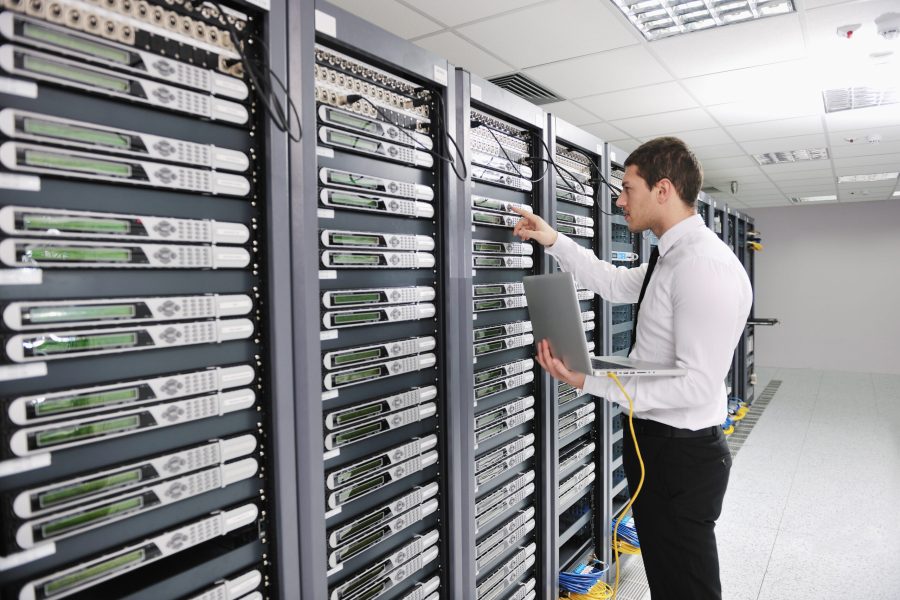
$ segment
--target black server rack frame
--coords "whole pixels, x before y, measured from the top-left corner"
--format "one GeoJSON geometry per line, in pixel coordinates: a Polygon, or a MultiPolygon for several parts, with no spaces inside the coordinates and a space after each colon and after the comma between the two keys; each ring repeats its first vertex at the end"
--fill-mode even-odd
{"type": "MultiPolygon", "coordinates": [[[[4,206],[10,214],[20,213],[10,227],[36,226],[26,237],[53,224],[67,243],[28,244],[39,269],[2,290],[5,306],[30,319],[44,313],[44,324],[67,322],[73,327],[133,323],[125,328],[71,331],[68,343],[47,343],[66,360],[39,361],[21,364],[3,386],[6,398],[47,397],[59,411],[23,411],[26,418],[65,426],[34,432],[34,440],[56,441],[58,450],[45,460],[10,463],[1,483],[5,501],[34,489],[36,498],[55,499],[64,514],[36,504],[38,522],[14,544],[59,539],[8,561],[0,579],[7,592],[137,599],[197,595],[227,576],[248,593],[263,583],[274,594],[293,583],[280,558],[297,554],[290,527],[296,499],[277,492],[276,469],[290,481],[293,451],[282,453],[277,449],[294,445],[290,422],[279,417],[291,411],[290,340],[275,323],[291,317],[287,289],[273,273],[285,267],[286,230],[274,224],[285,222],[288,208],[286,188],[287,136],[266,120],[241,69],[231,33],[243,39],[245,51],[285,79],[285,34],[275,23],[284,21],[285,3],[275,2],[267,9],[247,3],[225,2],[222,7],[232,25],[218,19],[219,7],[148,5],[146,14],[109,12],[102,20],[89,3],[20,12],[8,3],[2,17],[11,58],[3,67],[18,81],[2,99],[11,126],[3,131],[17,155],[4,166],[27,172],[15,180],[39,185],[4,191],[4,206]],[[143,496],[123,498],[130,485],[183,473],[238,456],[249,458],[190,476],[139,489],[143,496]],[[196,344],[238,335],[208,319],[219,312],[252,318],[252,327],[232,322],[241,339],[209,345],[196,344]],[[222,388],[222,376],[230,374],[256,398],[197,394],[222,388]],[[150,565],[161,542],[190,551],[150,565]],[[193,546],[182,538],[200,532],[225,534],[219,541],[193,546]],[[169,239],[219,243],[211,246],[147,245],[169,239]],[[124,350],[133,345],[164,349],[139,355],[124,350]],[[95,262],[94,269],[66,269],[70,261],[95,262]],[[230,507],[231,524],[208,512],[230,507]],[[247,368],[205,371],[206,366],[242,364],[247,368]],[[220,491],[210,491],[202,475],[223,483],[220,491]],[[45,392],[74,388],[84,391],[77,396],[45,392]],[[170,34],[145,24],[164,20],[170,34]],[[189,313],[201,321],[179,324],[189,313]],[[171,420],[176,429],[155,431],[171,420]],[[139,550],[128,544],[148,538],[139,550]],[[149,405],[169,397],[186,399],[149,405]],[[248,44],[250,36],[266,44],[248,44]],[[137,426],[138,436],[124,434],[137,426]]],[[[5,422],[4,429],[13,434],[22,423],[5,422]]],[[[22,337],[7,335],[8,349],[22,337]]],[[[30,406],[14,400],[3,408],[30,406]]]]}

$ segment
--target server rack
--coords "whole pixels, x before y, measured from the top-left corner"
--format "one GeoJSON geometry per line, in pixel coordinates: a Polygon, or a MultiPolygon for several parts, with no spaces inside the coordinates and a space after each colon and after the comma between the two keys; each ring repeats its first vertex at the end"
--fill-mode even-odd
{"type": "Polygon", "coordinates": [[[315,169],[318,227],[314,254],[319,263],[318,281],[312,283],[319,311],[315,317],[321,329],[316,355],[321,371],[317,394],[308,401],[322,404],[305,430],[319,441],[318,452],[326,462],[318,480],[309,480],[303,493],[324,498],[323,512],[307,516],[325,522],[307,542],[318,555],[309,569],[317,584],[307,587],[311,598],[349,599],[359,597],[418,600],[455,596],[465,576],[457,564],[462,512],[450,483],[460,467],[459,440],[472,431],[461,428],[458,383],[462,367],[453,351],[460,315],[449,299],[459,293],[460,264],[456,263],[459,224],[452,222],[458,190],[454,168],[462,169],[460,156],[447,149],[447,137],[457,138],[452,70],[446,61],[334,7],[322,2],[316,4],[314,58],[307,99],[315,99],[315,117],[308,127],[317,140],[315,169]]]}
{"type": "Polygon", "coordinates": [[[712,222],[713,214],[712,205],[713,201],[706,193],[701,191],[698,195],[697,202],[697,211],[703,221],[707,227],[712,228],[712,222]]]}
{"type": "MultiPolygon", "coordinates": [[[[595,483],[606,481],[611,448],[607,441],[605,424],[609,406],[604,400],[587,395],[578,396],[576,390],[558,382],[551,405],[557,410],[560,430],[558,455],[554,458],[558,467],[556,515],[559,524],[558,549],[558,570],[569,570],[592,554],[603,560],[609,544],[608,487],[595,483]]],[[[549,120],[551,147],[559,169],[554,168],[550,174],[554,194],[552,204],[558,227],[578,244],[591,249],[604,260],[612,258],[604,244],[602,203],[608,192],[601,179],[604,175],[604,142],[557,117],[551,116],[549,120]]],[[[583,312],[593,315],[587,335],[589,344],[596,348],[603,348],[605,302],[588,290],[579,289],[579,298],[583,312]]],[[[552,597],[558,596],[558,589],[554,589],[552,597]]]]}
{"type": "Polygon", "coordinates": [[[293,481],[293,452],[270,458],[292,441],[291,339],[282,327],[291,321],[289,287],[273,274],[289,266],[287,228],[287,135],[272,125],[260,104],[240,52],[284,78],[285,32],[285,2],[273,2],[269,10],[229,2],[220,7],[154,3],[100,7],[86,2],[3,3],[1,68],[10,85],[3,89],[3,287],[3,443],[0,488],[4,527],[0,582],[4,598],[123,598],[198,597],[216,593],[279,594],[294,584],[296,496],[278,492],[293,481]]]}
{"type": "MultiPolygon", "coordinates": [[[[755,329],[753,325],[747,324],[741,345],[743,354],[742,365],[743,370],[742,383],[743,387],[741,397],[747,404],[752,404],[755,396],[755,372],[754,368],[755,362],[754,344],[755,340],[755,329]]],[[[751,217],[742,213],[739,224],[740,232],[738,243],[740,244],[740,251],[739,255],[752,285],[754,284],[755,250],[750,248],[750,238],[755,238],[754,223],[751,217]]],[[[753,319],[753,305],[751,305],[750,319],[753,319]]]]}
{"type": "Polygon", "coordinates": [[[547,541],[556,539],[556,524],[552,517],[555,468],[547,459],[557,451],[552,408],[547,401],[552,382],[533,359],[533,342],[521,279],[525,275],[547,272],[548,259],[536,243],[516,241],[510,233],[519,216],[508,209],[511,203],[552,219],[548,197],[547,161],[546,116],[541,109],[483,79],[460,71],[461,112],[468,125],[465,141],[471,183],[462,194],[462,213],[467,217],[459,226],[466,227],[463,253],[473,270],[462,282],[469,287],[470,326],[464,328],[463,346],[472,351],[472,366],[467,379],[475,385],[460,401],[464,404],[474,401],[474,489],[467,494],[468,510],[475,514],[475,532],[466,551],[470,553],[467,571],[474,574],[474,585],[460,596],[483,600],[511,596],[518,598],[549,597],[555,574],[555,554],[547,541]]]}

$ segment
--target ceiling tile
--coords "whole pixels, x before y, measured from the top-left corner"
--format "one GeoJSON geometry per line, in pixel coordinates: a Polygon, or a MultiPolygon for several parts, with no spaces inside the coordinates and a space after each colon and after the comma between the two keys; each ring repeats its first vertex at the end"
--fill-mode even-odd
{"type": "Polygon", "coordinates": [[[883,106],[829,113],[824,116],[829,132],[852,131],[863,129],[875,129],[896,126],[900,121],[900,104],[892,104],[883,106]]]}
{"type": "Polygon", "coordinates": [[[626,137],[628,135],[608,123],[596,123],[583,126],[583,129],[596,136],[604,140],[615,139],[621,139],[626,137]]]}
{"type": "Polygon", "coordinates": [[[850,145],[843,145],[833,148],[832,156],[836,158],[860,158],[862,157],[900,153],[900,141],[894,142],[885,142],[873,144],[861,143],[850,145]]]}
{"type": "Polygon", "coordinates": [[[333,4],[378,26],[396,35],[407,39],[441,30],[443,26],[423,16],[417,12],[393,0],[334,0],[333,4]]]}
{"type": "Polygon", "coordinates": [[[823,132],[821,118],[814,116],[803,117],[765,122],[738,125],[727,126],[727,130],[738,142],[804,135],[818,134],[823,132]]]}
{"type": "Polygon", "coordinates": [[[734,143],[726,143],[720,144],[704,146],[698,146],[690,145],[691,149],[698,159],[702,160],[710,158],[719,158],[739,156],[747,154],[741,147],[734,143]]]}
{"type": "Polygon", "coordinates": [[[668,66],[678,77],[690,77],[801,58],[806,56],[799,16],[794,13],[692,33],[688,35],[676,36],[653,42],[653,47],[662,62],[668,66]]]}
{"type": "MultiPolygon", "coordinates": [[[[830,172],[832,167],[830,161],[804,161],[806,162],[788,163],[777,164],[761,166],[762,171],[768,174],[793,173],[823,171],[830,172]]],[[[815,177],[814,174],[809,177],[815,177]]]]}
{"type": "Polygon", "coordinates": [[[682,82],[698,101],[707,105],[711,105],[734,102],[750,99],[766,98],[773,94],[777,94],[788,86],[795,86],[797,82],[803,79],[809,71],[808,61],[804,59],[729,71],[708,75],[683,79],[682,82]]]}
{"type": "MultiPolygon", "coordinates": [[[[401,2],[415,8],[431,17],[437,21],[451,27],[477,20],[542,2],[543,0],[492,0],[488,2],[481,0],[456,0],[449,2],[442,0],[401,0],[401,2]]],[[[371,0],[362,0],[366,3],[371,0]]]]}
{"type": "Polygon", "coordinates": [[[820,94],[808,88],[798,87],[790,95],[772,96],[764,100],[751,100],[710,106],[706,108],[719,123],[725,126],[735,125],[793,118],[811,115],[818,115],[825,114],[820,94]]]}
{"type": "Polygon", "coordinates": [[[828,147],[826,137],[823,132],[822,134],[803,136],[795,136],[765,140],[758,140],[741,142],[741,147],[749,154],[758,154],[772,152],[779,152],[803,149],[828,147]]]}
{"type": "Polygon", "coordinates": [[[739,168],[758,168],[757,163],[750,157],[743,155],[744,156],[730,157],[711,158],[702,161],[704,168],[713,171],[722,171],[731,172],[732,169],[739,168]]]}
{"type": "Polygon", "coordinates": [[[769,177],[778,184],[785,182],[800,181],[814,179],[819,179],[826,178],[833,181],[833,171],[829,168],[824,168],[814,171],[807,171],[803,170],[797,171],[790,171],[784,170],[776,172],[766,171],[769,177]]]}
{"type": "Polygon", "coordinates": [[[858,157],[842,158],[834,159],[833,162],[835,169],[852,168],[858,169],[868,167],[891,167],[900,168],[900,154],[888,154],[881,155],[858,157]]]}
{"type": "MultiPolygon", "coordinates": [[[[573,125],[580,126],[591,123],[597,123],[603,119],[570,101],[550,103],[540,106],[545,112],[556,115],[569,123],[573,125]]],[[[621,133],[616,137],[624,137],[621,133]]]]}
{"type": "Polygon", "coordinates": [[[704,179],[709,181],[716,180],[720,181],[724,179],[728,181],[741,178],[745,176],[752,176],[756,177],[764,175],[758,166],[750,167],[733,167],[726,169],[706,169],[704,161],[701,160],[701,165],[704,166],[704,179]]]}
{"type": "MultiPolygon", "coordinates": [[[[613,146],[626,153],[631,153],[633,151],[642,143],[634,138],[626,138],[624,139],[619,139],[608,142],[613,146]]],[[[623,161],[627,158],[627,154],[624,156],[610,156],[610,160],[623,161]]]]}
{"type": "Polygon", "coordinates": [[[829,131],[829,139],[832,147],[869,145],[866,141],[867,136],[875,134],[880,135],[882,139],[882,143],[895,142],[900,142],[900,124],[892,127],[864,128],[840,131],[829,131]]]}
{"type": "Polygon", "coordinates": [[[867,161],[862,164],[847,164],[846,162],[836,163],[834,169],[835,173],[840,176],[847,175],[880,173],[887,172],[897,172],[900,168],[900,162],[895,159],[888,162],[874,161],[867,161]]]}
{"type": "Polygon", "coordinates": [[[570,99],[668,81],[672,78],[646,49],[640,46],[633,46],[572,59],[532,68],[524,69],[526,74],[555,91],[570,99]],[[586,74],[602,74],[615,73],[615,77],[595,76],[586,76],[586,74]],[[621,67],[628,64],[627,70],[621,67]]]}
{"type": "Polygon", "coordinates": [[[525,8],[519,11],[461,27],[457,30],[468,38],[519,68],[530,67],[636,44],[640,42],[640,34],[623,19],[618,18],[611,3],[594,0],[559,0],[525,8]]]}
{"type": "Polygon", "coordinates": [[[633,136],[641,138],[651,137],[664,132],[675,130],[688,130],[714,127],[715,123],[709,115],[701,108],[690,109],[626,119],[614,120],[612,124],[633,136]]]}
{"type": "Polygon", "coordinates": [[[721,144],[732,142],[731,137],[720,127],[701,129],[690,131],[683,131],[669,132],[662,135],[677,137],[682,140],[691,148],[721,144]]]}
{"type": "Polygon", "coordinates": [[[513,67],[502,62],[476,47],[452,32],[443,32],[435,35],[417,39],[416,44],[445,58],[452,64],[466,69],[475,74],[485,78],[514,71],[513,67]]]}
{"type": "Polygon", "coordinates": [[[673,82],[658,84],[581,98],[577,101],[584,107],[608,121],[625,118],[672,111],[696,107],[697,105],[677,82],[673,82]]]}

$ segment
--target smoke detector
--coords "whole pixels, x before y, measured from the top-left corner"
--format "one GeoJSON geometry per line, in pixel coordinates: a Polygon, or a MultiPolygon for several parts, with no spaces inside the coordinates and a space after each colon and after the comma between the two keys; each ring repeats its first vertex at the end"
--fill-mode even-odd
{"type": "Polygon", "coordinates": [[[887,40],[894,40],[900,38],[900,13],[885,13],[876,18],[875,22],[878,33],[880,35],[887,40]]]}

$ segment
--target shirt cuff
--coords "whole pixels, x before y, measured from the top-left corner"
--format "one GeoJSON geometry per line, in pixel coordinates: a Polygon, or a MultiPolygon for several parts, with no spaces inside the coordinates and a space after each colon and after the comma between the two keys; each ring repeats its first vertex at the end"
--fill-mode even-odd
{"type": "Polygon", "coordinates": [[[578,245],[567,236],[559,232],[556,241],[552,246],[545,247],[545,251],[550,255],[554,257],[559,257],[570,253],[572,249],[572,246],[578,247],[578,245]]]}
{"type": "Polygon", "coordinates": [[[610,389],[609,385],[610,381],[608,377],[602,377],[591,375],[586,375],[583,387],[583,391],[588,394],[599,397],[610,399],[610,389]]]}

